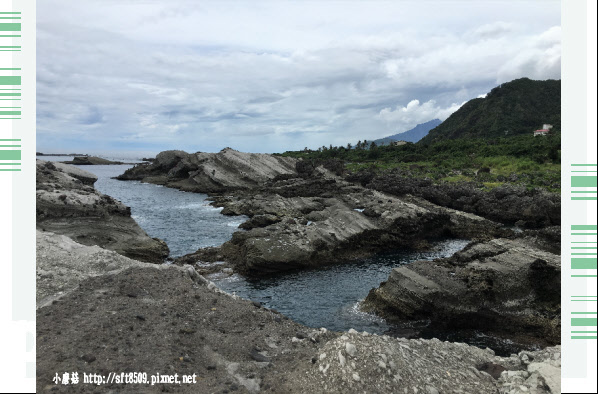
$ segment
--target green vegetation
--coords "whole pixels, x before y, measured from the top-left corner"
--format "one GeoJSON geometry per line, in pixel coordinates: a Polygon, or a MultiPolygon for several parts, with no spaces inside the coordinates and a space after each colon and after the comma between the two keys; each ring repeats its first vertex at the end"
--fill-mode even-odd
{"type": "Polygon", "coordinates": [[[541,128],[543,124],[550,124],[554,126],[553,131],[560,132],[561,128],[560,110],[561,102],[561,85],[560,80],[535,81],[527,78],[522,78],[501,85],[491,90],[485,98],[477,98],[469,101],[421,140],[422,143],[432,143],[447,139],[468,138],[495,138],[507,136],[530,134],[533,130],[541,128]]]}
{"type": "Polygon", "coordinates": [[[536,81],[523,78],[496,87],[485,97],[469,101],[420,141],[400,146],[377,146],[375,142],[359,141],[354,148],[349,144],[345,147],[322,147],[315,151],[307,149],[297,152],[286,152],[281,155],[310,160],[316,164],[325,163],[330,170],[346,169],[353,172],[365,170],[377,172],[390,170],[403,171],[407,176],[428,178],[436,183],[451,183],[474,182],[484,189],[492,189],[506,183],[523,185],[531,189],[539,187],[555,192],[560,192],[560,152],[561,146],[560,123],[560,80],[536,81]],[[546,123],[552,124],[553,128],[547,136],[534,137],[532,132],[546,123]]]}
{"type": "Polygon", "coordinates": [[[474,181],[481,184],[487,189],[491,189],[504,183],[521,184],[530,188],[541,187],[554,192],[560,191],[560,133],[552,133],[547,136],[534,137],[531,132],[526,135],[488,139],[477,138],[459,139],[447,139],[432,144],[410,143],[400,146],[377,146],[368,142],[359,142],[354,150],[343,147],[322,147],[317,150],[304,149],[304,151],[286,152],[281,155],[321,162],[333,159],[343,161],[346,169],[353,172],[367,170],[378,172],[397,168],[407,171],[414,177],[424,177],[432,180],[436,183],[454,183],[474,181]]]}

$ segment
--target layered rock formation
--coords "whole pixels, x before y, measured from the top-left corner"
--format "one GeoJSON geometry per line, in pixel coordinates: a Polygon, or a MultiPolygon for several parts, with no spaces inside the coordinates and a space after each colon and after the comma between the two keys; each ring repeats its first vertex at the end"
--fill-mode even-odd
{"type": "Polygon", "coordinates": [[[476,216],[440,207],[415,197],[400,198],[357,186],[319,167],[307,177],[284,177],[267,182],[260,188],[213,197],[213,205],[223,207],[222,214],[250,216],[250,220],[241,226],[249,231],[235,233],[231,241],[227,242],[218,249],[199,250],[197,253],[180,258],[179,262],[192,263],[200,261],[225,260],[234,264],[237,271],[249,274],[262,274],[304,267],[315,267],[345,261],[377,252],[386,249],[427,247],[426,240],[447,236],[484,239],[509,232],[494,223],[476,216]]]}
{"type": "MultiPolygon", "coordinates": [[[[120,178],[137,179],[197,191],[219,190],[210,194],[214,205],[223,208],[222,213],[228,215],[247,215],[251,219],[241,226],[245,231],[236,232],[230,241],[217,248],[200,249],[195,253],[179,258],[176,262],[204,266],[204,262],[224,261],[231,264],[234,270],[249,275],[261,275],[299,268],[316,267],[366,256],[387,249],[428,247],[429,241],[443,237],[473,239],[476,244],[450,258],[433,263],[419,262],[395,269],[386,283],[371,293],[363,306],[367,311],[379,313],[392,322],[430,321],[425,330],[477,330],[493,336],[515,339],[522,346],[559,344],[560,306],[559,284],[560,270],[556,233],[550,229],[527,231],[521,235],[474,214],[440,205],[459,205],[450,199],[438,205],[416,195],[421,194],[412,183],[397,179],[384,185],[392,194],[380,191],[382,183],[362,185],[350,182],[326,168],[301,161],[294,161],[294,170],[290,169],[292,163],[265,165],[281,158],[260,156],[259,177],[257,169],[246,183],[240,183],[233,158],[241,157],[246,164],[251,155],[228,150],[204,158],[200,165],[192,163],[199,156],[173,151],[160,153],[154,164],[136,167],[120,178]],[[220,177],[215,190],[214,173],[205,170],[225,162],[228,175],[220,177]],[[547,290],[541,286],[542,280],[551,282],[547,290]],[[413,194],[404,192],[413,188],[413,194]],[[274,169],[267,173],[263,168],[274,169]]],[[[551,208],[537,215],[533,209],[521,218],[530,222],[537,217],[542,224],[552,224],[551,208]]],[[[513,215],[521,208],[506,194],[503,198],[514,206],[507,215],[513,215]]],[[[487,211],[479,207],[471,210],[483,211],[485,215],[500,211],[500,205],[487,211]]]]}
{"type": "Polygon", "coordinates": [[[377,313],[392,321],[430,321],[431,328],[474,329],[504,337],[516,338],[520,341],[541,345],[560,344],[560,257],[540,248],[525,238],[515,239],[499,239],[475,243],[447,259],[437,259],[432,262],[420,261],[393,269],[387,281],[382,283],[379,288],[371,290],[362,306],[363,310],[377,313]]]}
{"type": "Polygon", "coordinates": [[[254,188],[275,177],[296,174],[295,165],[296,159],[281,157],[265,154],[242,153],[232,149],[227,148],[217,153],[208,153],[200,152],[191,154],[181,151],[169,151],[161,152],[151,164],[144,163],[131,168],[117,178],[121,180],[138,180],[178,188],[182,190],[204,193],[210,193],[254,188]]]}
{"type": "Polygon", "coordinates": [[[223,207],[222,214],[250,216],[250,220],[240,227],[249,231],[235,233],[232,240],[218,249],[205,249],[179,259],[183,263],[195,263],[199,261],[225,260],[233,263],[238,271],[250,274],[262,274],[288,270],[301,267],[316,267],[362,256],[382,250],[403,247],[425,247],[427,239],[448,236],[485,239],[509,232],[496,224],[476,216],[440,207],[412,196],[400,198],[364,188],[346,181],[323,167],[311,167],[303,161],[270,155],[242,153],[231,149],[225,149],[216,154],[202,153],[189,154],[181,151],[168,151],[160,153],[152,164],[143,164],[128,170],[117,179],[126,180],[135,179],[190,191],[211,193],[215,206],[223,207]]]}
{"type": "Polygon", "coordinates": [[[560,386],[560,347],[555,347],[536,352],[524,352],[508,357],[497,357],[492,350],[436,340],[407,340],[355,332],[337,333],[305,327],[255,303],[222,292],[195,272],[193,268],[140,263],[99,247],[81,245],[62,235],[38,232],[37,247],[38,290],[36,371],[37,391],[79,392],[98,389],[97,385],[83,382],[83,374],[146,373],[147,383],[103,382],[101,391],[128,393],[264,392],[269,393],[395,393],[404,391],[422,393],[558,393],[560,386]],[[157,374],[166,375],[196,375],[195,383],[177,384],[160,382],[151,384],[151,378],[157,374]],[[66,385],[54,382],[53,377],[64,372],[79,372],[79,383],[66,385]]]}
{"type": "Polygon", "coordinates": [[[65,235],[85,245],[97,245],[131,258],[147,262],[160,263],[168,256],[169,251],[167,246],[163,241],[149,237],[130,216],[130,209],[109,196],[100,193],[92,187],[97,178],[91,173],[69,165],[37,160],[36,187],[36,216],[38,229],[65,235]]]}
{"type": "Polygon", "coordinates": [[[366,171],[350,175],[347,179],[361,184],[365,187],[398,196],[411,195],[418,196],[438,205],[472,213],[491,220],[507,224],[516,224],[521,227],[534,228],[560,225],[561,219],[561,210],[560,195],[539,190],[531,191],[522,186],[504,185],[489,191],[484,191],[473,184],[452,184],[434,185],[431,180],[411,176],[409,172],[400,169],[397,169],[378,175],[366,171]]]}

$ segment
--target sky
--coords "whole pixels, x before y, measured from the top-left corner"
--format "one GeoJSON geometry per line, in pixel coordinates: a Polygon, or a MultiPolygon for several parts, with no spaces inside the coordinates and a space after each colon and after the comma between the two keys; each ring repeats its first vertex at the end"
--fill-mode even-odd
{"type": "Polygon", "coordinates": [[[469,99],[483,96],[498,84],[522,77],[534,79],[561,79],[560,1],[449,1],[324,1],[37,0],[37,151],[48,153],[71,152],[135,157],[154,154],[167,149],[214,152],[228,146],[242,151],[270,153],[371,140],[405,131],[434,118],[444,120],[469,99]]]}

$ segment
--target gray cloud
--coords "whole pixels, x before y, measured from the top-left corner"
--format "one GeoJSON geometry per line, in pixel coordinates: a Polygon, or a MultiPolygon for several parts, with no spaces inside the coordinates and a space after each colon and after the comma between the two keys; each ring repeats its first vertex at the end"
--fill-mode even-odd
{"type": "Polygon", "coordinates": [[[44,0],[38,2],[38,150],[131,150],[156,151],[172,148],[213,151],[229,146],[242,150],[271,152],[372,139],[403,131],[435,117],[444,118],[464,102],[487,92],[498,83],[525,76],[536,79],[560,78],[560,1],[398,2],[261,2],[253,3],[170,1],[98,1],[44,0]]]}

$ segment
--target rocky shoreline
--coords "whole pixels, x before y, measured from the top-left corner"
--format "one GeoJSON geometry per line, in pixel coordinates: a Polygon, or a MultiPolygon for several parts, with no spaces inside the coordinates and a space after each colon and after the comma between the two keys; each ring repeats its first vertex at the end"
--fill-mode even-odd
{"type": "Polygon", "coordinates": [[[363,310],[381,315],[389,321],[422,323],[426,330],[477,330],[494,336],[511,339],[527,347],[554,345],[560,343],[560,291],[560,233],[559,226],[545,227],[560,220],[560,205],[551,194],[536,193],[532,196],[498,190],[488,191],[483,199],[472,193],[468,204],[459,194],[452,199],[449,190],[416,184],[419,180],[407,180],[392,174],[355,183],[339,175],[342,171],[329,163],[317,166],[297,159],[251,155],[227,149],[215,154],[189,154],[178,151],[162,152],[151,165],[137,165],[119,178],[154,182],[158,173],[162,173],[162,185],[208,193],[216,179],[206,180],[213,173],[208,170],[219,165],[218,192],[211,192],[212,205],[223,208],[224,215],[245,215],[250,218],[230,240],[219,247],[203,249],[175,260],[180,264],[192,264],[204,273],[207,262],[227,262],[223,266],[245,275],[262,276],[288,270],[319,267],[367,256],[387,249],[406,248],[422,249],[428,247],[429,241],[441,237],[470,239],[473,243],[465,250],[447,259],[415,263],[394,269],[388,280],[372,291],[362,306],[363,310]],[[236,179],[235,162],[253,162],[255,170],[242,189],[236,179]],[[500,223],[465,211],[474,211],[510,224],[517,214],[520,226],[541,228],[516,232],[500,223]],[[445,191],[444,197],[422,198],[430,190],[445,191]],[[272,160],[282,160],[284,164],[273,172],[272,160]],[[464,211],[451,208],[471,204],[464,211]],[[267,168],[269,172],[259,172],[258,168],[267,168]],[[546,291],[546,281],[551,281],[546,291]]]}
{"type": "Polygon", "coordinates": [[[38,293],[37,328],[37,392],[80,392],[82,385],[56,385],[52,380],[56,373],[69,372],[107,374],[111,372],[146,372],[149,378],[156,374],[196,375],[196,384],[141,384],[107,383],[101,386],[88,385],[86,389],[114,392],[245,393],[269,392],[274,393],[354,393],[369,392],[392,393],[405,391],[427,393],[560,393],[560,346],[533,352],[523,352],[507,357],[498,357],[489,349],[485,350],[459,343],[442,342],[438,340],[409,340],[349,331],[340,333],[306,327],[293,322],[275,311],[225,293],[196,273],[192,267],[141,263],[95,246],[81,245],[65,236],[38,231],[37,249],[38,293]]]}
{"type": "Polygon", "coordinates": [[[37,160],[36,167],[36,225],[39,230],[52,232],[65,235],[85,245],[97,245],[125,256],[147,262],[162,263],[169,253],[168,247],[163,241],[149,237],[131,217],[130,209],[111,197],[98,192],[93,186],[97,178],[94,174],[66,164],[37,160]]]}
{"type": "Polygon", "coordinates": [[[449,258],[416,262],[393,269],[387,281],[378,288],[372,289],[362,305],[362,310],[378,314],[390,321],[427,321],[429,328],[437,330],[458,329],[479,330],[499,337],[515,339],[522,343],[529,342],[535,345],[545,346],[560,344],[560,292],[554,289],[560,289],[560,256],[540,249],[534,244],[523,238],[515,239],[499,239],[474,243],[449,258]]]}
{"type": "MultiPolygon", "coordinates": [[[[522,228],[536,229],[551,226],[559,226],[561,222],[561,211],[560,194],[550,193],[539,189],[529,190],[525,187],[506,184],[487,191],[482,191],[477,183],[443,184],[434,184],[431,180],[415,176],[411,171],[402,170],[397,168],[381,174],[376,174],[367,170],[348,175],[347,179],[368,188],[398,196],[411,195],[417,196],[438,205],[477,215],[503,224],[516,225],[522,228]]],[[[512,175],[516,180],[517,174],[512,175]]]]}
{"type": "MultiPolygon", "coordinates": [[[[162,241],[148,237],[130,217],[130,209],[93,189],[94,175],[68,165],[38,161],[37,322],[38,391],[78,391],[73,387],[53,385],[54,373],[70,371],[107,373],[116,371],[198,375],[198,384],[142,386],[143,392],[298,392],[355,393],[359,392],[486,393],[560,393],[560,295],[549,292],[541,283],[560,280],[560,257],[552,240],[558,238],[558,227],[518,233],[490,220],[431,202],[412,194],[394,195],[350,182],[324,167],[307,167],[300,161],[268,155],[245,154],[228,149],[215,154],[189,154],[179,151],[162,152],[153,163],[138,165],[118,178],[135,179],[190,191],[210,193],[214,206],[223,207],[222,214],[250,216],[231,240],[218,248],[201,249],[170,264],[149,264],[163,261],[169,250],[162,241]],[[427,248],[428,241],[440,236],[471,238],[475,243],[450,258],[416,263],[395,269],[388,281],[371,291],[363,307],[392,320],[428,319],[434,325],[466,328],[478,321],[482,330],[491,326],[507,336],[516,334],[504,324],[496,328],[500,316],[506,316],[514,328],[530,336],[529,341],[548,348],[499,358],[492,350],[436,340],[408,339],[350,331],[343,333],[305,327],[268,308],[223,292],[195,271],[205,262],[225,260],[235,271],[256,276],[292,269],[326,265],[391,248],[427,248]]],[[[140,385],[110,384],[101,388],[121,392],[140,392],[140,385]]]]}
{"type": "Polygon", "coordinates": [[[139,180],[196,192],[209,193],[214,206],[221,207],[224,215],[246,215],[251,218],[240,227],[246,230],[235,233],[232,240],[217,248],[204,249],[178,259],[182,263],[190,263],[223,260],[233,264],[235,270],[247,275],[260,275],[306,267],[317,267],[366,256],[386,249],[407,248],[425,248],[429,240],[442,237],[457,237],[475,239],[490,239],[494,237],[511,235],[511,231],[496,223],[471,214],[439,206],[412,195],[398,197],[350,183],[322,166],[310,167],[295,159],[266,155],[248,154],[227,149],[215,154],[189,154],[179,151],[161,152],[152,164],[142,164],[128,170],[117,178],[123,180],[139,180]],[[243,170],[250,165],[252,170],[243,170]]]}

